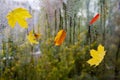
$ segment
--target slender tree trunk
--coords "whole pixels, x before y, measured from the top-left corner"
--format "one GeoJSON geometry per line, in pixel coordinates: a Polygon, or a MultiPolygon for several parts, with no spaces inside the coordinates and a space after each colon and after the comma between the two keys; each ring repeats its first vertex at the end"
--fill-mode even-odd
{"type": "Polygon", "coordinates": [[[119,80],[118,75],[119,77],[119,73],[118,66],[119,68],[118,64],[118,60],[120,52],[120,39],[119,41],[116,54],[115,61],[115,65],[114,74],[115,72],[114,76],[114,80],[119,80]]]}
{"type": "Polygon", "coordinates": [[[69,33],[70,36],[69,37],[69,43],[71,43],[72,39],[72,34],[71,36],[72,30],[72,17],[70,17],[70,25],[69,30],[70,28],[69,33]]]}
{"type": "Polygon", "coordinates": [[[54,37],[56,35],[57,31],[57,10],[55,10],[55,32],[54,37]]]}

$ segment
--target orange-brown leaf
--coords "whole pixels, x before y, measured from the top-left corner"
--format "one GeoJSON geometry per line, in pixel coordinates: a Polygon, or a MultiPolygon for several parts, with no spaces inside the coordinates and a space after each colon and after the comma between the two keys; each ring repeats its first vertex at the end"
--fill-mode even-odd
{"type": "Polygon", "coordinates": [[[94,16],[90,22],[90,26],[91,25],[98,20],[98,19],[100,15],[98,13],[95,17],[94,16]]]}
{"type": "Polygon", "coordinates": [[[64,30],[60,30],[57,34],[55,38],[54,42],[56,46],[60,46],[63,42],[64,41],[66,36],[66,32],[64,30]]]}

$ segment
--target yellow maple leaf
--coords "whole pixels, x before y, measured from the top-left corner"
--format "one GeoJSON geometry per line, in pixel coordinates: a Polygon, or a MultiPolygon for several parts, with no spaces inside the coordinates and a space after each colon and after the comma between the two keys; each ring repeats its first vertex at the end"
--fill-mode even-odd
{"type": "Polygon", "coordinates": [[[57,34],[54,40],[55,45],[58,46],[62,44],[66,36],[66,32],[64,30],[60,30],[57,34]]]}
{"type": "Polygon", "coordinates": [[[106,51],[104,51],[104,46],[102,46],[101,43],[98,47],[97,51],[93,49],[91,50],[90,51],[90,55],[93,57],[86,62],[89,63],[91,67],[92,66],[94,65],[97,66],[101,63],[104,58],[106,51]]]}
{"type": "Polygon", "coordinates": [[[13,29],[17,22],[18,22],[19,25],[23,28],[27,28],[28,26],[28,24],[26,20],[27,18],[31,18],[32,17],[28,10],[27,10],[23,8],[17,8],[8,13],[6,17],[8,20],[9,27],[10,25],[13,29]]]}
{"type": "Polygon", "coordinates": [[[38,44],[40,42],[36,41],[40,38],[40,34],[38,33],[33,33],[33,31],[30,31],[27,37],[28,41],[32,44],[38,44]]]}

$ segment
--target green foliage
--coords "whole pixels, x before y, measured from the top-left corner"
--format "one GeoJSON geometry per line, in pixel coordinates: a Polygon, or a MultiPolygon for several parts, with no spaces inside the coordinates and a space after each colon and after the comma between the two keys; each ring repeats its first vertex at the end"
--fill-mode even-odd
{"type": "MultiPolygon", "coordinates": [[[[42,54],[39,55],[39,57],[36,57],[36,55],[31,54],[36,52],[34,52],[35,46],[31,46],[31,45],[27,43],[21,44],[23,45],[17,46],[20,45],[16,43],[11,40],[10,40],[7,42],[3,42],[3,49],[1,57],[1,74],[1,79],[6,80],[27,80],[25,79],[32,80],[72,80],[77,79],[84,80],[89,79],[89,80],[93,79],[97,77],[97,75],[92,76],[91,72],[93,72],[96,74],[97,74],[96,69],[92,69],[95,71],[90,70],[90,67],[87,66],[89,66],[86,62],[89,58],[90,55],[88,54],[89,52],[89,45],[84,45],[84,43],[85,37],[82,37],[86,34],[82,33],[77,37],[79,37],[78,41],[74,44],[69,44],[65,42],[60,46],[54,46],[53,40],[55,39],[53,37],[49,38],[46,40],[40,41],[40,47],[42,54]],[[8,57],[10,56],[14,58],[12,59],[3,59],[3,57],[8,57]]],[[[92,48],[96,47],[96,42],[91,45],[92,48]]]]}

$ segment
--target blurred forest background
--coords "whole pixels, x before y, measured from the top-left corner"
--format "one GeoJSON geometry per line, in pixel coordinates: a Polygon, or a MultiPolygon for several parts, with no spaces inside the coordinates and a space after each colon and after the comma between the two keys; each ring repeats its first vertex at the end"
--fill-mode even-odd
{"type": "Polygon", "coordinates": [[[0,80],[120,80],[120,0],[0,0],[0,80]],[[19,7],[26,8],[31,13],[33,17],[28,20],[29,25],[28,30],[23,29],[18,26],[12,29],[8,24],[6,17],[7,13],[13,9],[19,7]],[[98,44],[102,44],[105,47],[106,53],[104,60],[97,67],[91,66],[85,62],[91,57],[89,53],[90,49],[97,49],[98,44]],[[27,31],[33,30],[41,34],[41,38],[38,45],[31,46],[27,41],[26,38],[27,31]],[[66,30],[67,34],[65,41],[61,46],[54,46],[54,39],[57,33],[57,32],[62,29],[66,30]],[[99,13],[100,17],[96,22],[90,26],[90,36],[88,36],[89,23],[92,18],[99,13]]]}

